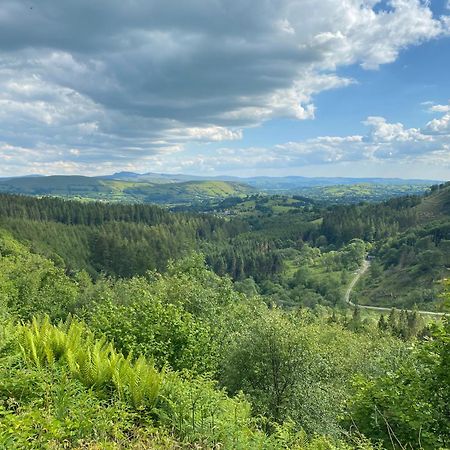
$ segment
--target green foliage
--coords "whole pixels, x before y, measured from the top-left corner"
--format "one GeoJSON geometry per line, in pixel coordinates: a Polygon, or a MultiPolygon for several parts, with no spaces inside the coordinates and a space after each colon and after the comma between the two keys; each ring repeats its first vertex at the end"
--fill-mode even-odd
{"type": "Polygon", "coordinates": [[[219,375],[221,382],[233,393],[243,391],[250,396],[255,414],[261,414],[277,422],[283,422],[289,418],[309,432],[337,435],[342,431],[338,419],[344,412],[343,406],[350,395],[348,387],[354,374],[377,375],[384,372],[386,360],[395,365],[398,342],[390,338],[356,335],[338,325],[326,323],[308,313],[288,315],[277,309],[252,308],[251,305],[246,318],[240,309],[235,316],[244,316],[245,326],[238,324],[228,338],[219,375]]]}
{"type": "Polygon", "coordinates": [[[126,435],[132,426],[132,416],[120,402],[111,402],[98,397],[95,392],[84,388],[82,383],[70,377],[56,362],[56,357],[62,350],[61,336],[58,336],[57,329],[50,326],[47,320],[41,323],[35,322],[29,327],[21,326],[17,327],[9,323],[0,328],[0,447],[11,449],[69,448],[95,441],[99,444],[110,441],[126,440],[126,435]],[[27,355],[26,362],[20,355],[27,355]]]}
{"type": "MultiPolygon", "coordinates": [[[[73,319],[54,327],[47,318],[40,320],[34,319],[31,324],[10,328],[8,333],[19,335],[18,346],[24,359],[7,360],[0,355],[0,444],[9,448],[59,448],[88,447],[92,444],[97,448],[167,448],[190,447],[194,444],[200,448],[267,449],[291,448],[302,450],[372,448],[368,445],[355,447],[349,446],[340,441],[324,437],[310,438],[292,422],[271,425],[274,432],[269,436],[259,429],[251,415],[251,406],[241,393],[235,398],[228,397],[224,391],[217,388],[215,382],[204,378],[183,378],[172,372],[159,373],[141,356],[135,361],[124,357],[103,340],[94,340],[91,332],[81,323],[73,319]],[[171,438],[171,434],[176,436],[179,445],[171,438]]],[[[5,337],[0,342],[4,348],[5,337]]]]}
{"type": "Polygon", "coordinates": [[[339,304],[352,273],[358,268],[369,246],[376,256],[369,276],[379,279],[397,268],[414,275],[428,290],[446,260],[448,231],[445,219],[402,232],[410,220],[423,220],[423,204],[436,198],[434,194],[418,203],[418,199],[396,200],[380,206],[362,205],[334,210],[343,223],[334,221],[330,210],[321,226],[319,207],[303,199],[258,197],[228,201],[228,208],[249,209],[244,220],[169,213],[153,206],[83,204],[52,199],[2,198],[2,222],[16,236],[27,236],[28,245],[19,244],[8,232],[0,231],[0,448],[124,448],[355,449],[368,450],[379,440],[386,448],[435,448],[449,446],[450,323],[425,324],[416,312],[395,312],[379,318],[356,307],[353,312],[328,308],[339,304]],[[348,240],[353,216],[356,235],[371,234],[374,214],[389,240],[368,245],[359,239],[348,240]],[[206,252],[206,261],[223,275],[231,274],[236,282],[210,271],[203,256],[191,251],[200,247],[206,252]],[[86,271],[73,270],[83,266],[96,276],[94,282],[86,271]],[[274,306],[276,302],[296,309],[290,311],[274,306]],[[122,276],[111,279],[98,271],[122,276]],[[298,305],[312,306],[314,310],[298,309],[298,305]]]}
{"type": "Polygon", "coordinates": [[[77,288],[75,283],[66,277],[63,269],[55,267],[54,263],[38,255],[30,254],[24,246],[19,245],[7,235],[2,233],[0,240],[1,251],[0,260],[0,305],[8,308],[9,312],[25,319],[31,318],[33,314],[41,313],[48,314],[55,319],[64,318],[75,306],[77,298],[77,288]]]}
{"type": "MultiPolygon", "coordinates": [[[[174,305],[167,305],[157,298],[147,296],[143,298],[134,298],[128,305],[118,305],[110,302],[95,306],[92,311],[93,315],[90,322],[94,330],[103,333],[115,342],[118,347],[128,354],[133,352],[137,354],[141,353],[153,358],[160,367],[167,363],[176,370],[186,368],[195,371],[203,372],[209,368],[211,354],[208,327],[195,320],[191,314],[174,305]]],[[[136,283],[134,279],[131,283],[136,283]]]]}
{"type": "Polygon", "coordinates": [[[92,329],[114,341],[116,346],[126,353],[142,354],[154,359],[158,366],[163,367],[166,363],[174,370],[186,369],[198,373],[213,372],[217,363],[217,342],[213,337],[218,334],[217,323],[219,311],[232,302],[238,301],[240,297],[234,290],[230,280],[219,277],[206,269],[202,257],[194,255],[175,264],[171,264],[166,275],[148,274],[147,278],[142,277],[119,281],[103,286],[100,299],[96,300],[87,314],[87,319],[92,329]]]}
{"type": "Polygon", "coordinates": [[[57,266],[66,268],[70,272],[83,269],[95,277],[102,273],[124,277],[144,274],[149,269],[165,270],[169,259],[179,258],[198,248],[204,240],[213,241],[230,238],[247,227],[239,221],[228,222],[213,216],[172,213],[156,206],[146,205],[129,205],[97,203],[84,203],[53,198],[43,198],[39,199],[20,196],[0,195],[0,224],[21,242],[27,242],[32,251],[52,259],[57,266]]]}
{"type": "Polygon", "coordinates": [[[409,340],[425,334],[427,333],[427,328],[425,319],[415,310],[411,311],[403,311],[399,312],[393,308],[386,320],[385,315],[381,315],[378,324],[378,328],[383,332],[388,332],[404,340],[409,340]]]}
{"type": "Polygon", "coordinates": [[[424,449],[447,448],[450,443],[450,425],[449,416],[450,393],[449,362],[450,338],[450,325],[447,319],[442,326],[437,326],[433,334],[433,339],[419,346],[410,348],[395,369],[375,378],[355,378],[354,393],[349,406],[349,417],[361,432],[374,438],[383,440],[386,446],[397,448],[415,447],[417,445],[424,449]]]}
{"type": "Polygon", "coordinates": [[[113,403],[99,399],[94,393],[84,388],[78,381],[69,379],[64,373],[56,371],[48,372],[26,371],[22,369],[9,368],[8,370],[0,369],[1,380],[0,389],[0,448],[19,449],[68,448],[87,447],[91,444],[97,448],[108,448],[117,448],[112,444],[127,441],[127,434],[132,431],[133,415],[119,402],[113,403]]]}
{"type": "Polygon", "coordinates": [[[261,293],[270,297],[278,303],[284,306],[295,307],[301,306],[314,308],[318,305],[329,306],[334,306],[342,304],[350,275],[361,263],[365,254],[365,244],[361,241],[356,239],[344,246],[339,250],[324,250],[305,244],[299,250],[291,249],[280,251],[280,255],[284,263],[284,269],[280,275],[264,282],[261,287],[261,293]]]}
{"type": "Polygon", "coordinates": [[[135,409],[152,408],[156,403],[163,375],[158,373],[150,363],[141,355],[134,363],[130,357],[126,358],[115,350],[113,346],[104,339],[95,340],[93,334],[82,324],[74,319],[70,319],[58,326],[53,326],[47,317],[41,320],[34,319],[29,326],[25,325],[20,327],[19,336],[20,345],[26,361],[39,369],[47,366],[52,367],[59,361],[64,360],[71,376],[81,381],[84,385],[98,389],[115,389],[121,398],[128,399],[135,409]]]}

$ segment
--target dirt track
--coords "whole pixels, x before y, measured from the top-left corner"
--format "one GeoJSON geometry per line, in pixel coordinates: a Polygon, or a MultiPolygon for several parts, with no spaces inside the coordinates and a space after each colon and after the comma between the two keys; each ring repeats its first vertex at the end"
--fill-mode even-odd
{"type": "MultiPolygon", "coordinates": [[[[355,286],[359,280],[370,267],[370,261],[364,260],[361,266],[350,283],[347,289],[345,294],[344,299],[346,303],[353,307],[358,307],[362,309],[378,311],[385,312],[390,312],[393,308],[386,307],[382,307],[359,305],[353,303],[350,299],[351,294],[355,286]]],[[[418,310],[416,312],[423,315],[436,316],[442,317],[450,314],[446,313],[434,312],[418,310]]],[[[412,312],[414,310],[404,310],[408,312],[412,312]]]]}

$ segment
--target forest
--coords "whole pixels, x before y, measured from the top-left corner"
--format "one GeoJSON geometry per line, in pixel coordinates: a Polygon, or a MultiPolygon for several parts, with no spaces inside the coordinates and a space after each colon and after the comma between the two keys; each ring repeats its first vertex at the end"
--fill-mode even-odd
{"type": "Polygon", "coordinates": [[[203,448],[208,449],[444,449],[450,447],[450,319],[426,316],[420,311],[450,311],[450,285],[446,277],[450,251],[450,184],[436,185],[424,195],[395,198],[383,202],[331,205],[302,196],[249,194],[171,210],[154,205],[94,202],[4,194],[0,195],[0,448],[155,449],[203,448]],[[372,264],[351,295],[358,308],[344,301],[348,285],[369,253],[372,264]],[[364,305],[381,305],[391,309],[386,315],[364,309],[364,305]]]}

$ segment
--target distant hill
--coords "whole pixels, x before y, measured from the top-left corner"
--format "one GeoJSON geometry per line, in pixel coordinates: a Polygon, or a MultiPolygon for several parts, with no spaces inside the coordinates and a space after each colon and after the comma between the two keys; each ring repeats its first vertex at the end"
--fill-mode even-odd
{"type": "Polygon", "coordinates": [[[259,190],[280,191],[289,191],[295,189],[307,187],[320,186],[354,185],[361,184],[386,185],[417,185],[430,186],[442,182],[439,180],[413,179],[389,178],[373,178],[335,177],[312,177],[296,176],[274,177],[267,176],[245,177],[240,177],[223,175],[217,176],[209,176],[182,174],[173,174],[155,173],[151,172],[142,174],[131,172],[119,172],[114,174],[98,177],[102,179],[110,179],[132,181],[165,182],[169,183],[174,182],[197,181],[201,180],[218,181],[226,181],[237,182],[249,185],[259,190]]]}
{"type": "Polygon", "coordinates": [[[221,181],[244,184],[261,193],[272,194],[303,195],[318,201],[329,203],[358,203],[362,201],[380,201],[395,197],[407,195],[419,195],[425,193],[429,187],[440,182],[432,180],[389,178],[306,177],[300,176],[272,177],[263,176],[242,178],[230,176],[220,176],[214,177],[179,174],[173,174],[149,173],[141,174],[130,172],[120,172],[112,175],[98,177],[102,179],[138,182],[147,182],[155,184],[162,184],[179,183],[191,181],[221,181]]]}
{"type": "Polygon", "coordinates": [[[175,182],[165,184],[140,181],[128,181],[109,178],[105,178],[78,176],[49,176],[47,177],[28,177],[4,179],[0,179],[0,192],[41,196],[49,195],[67,198],[76,198],[94,200],[172,204],[189,203],[201,200],[243,195],[253,192],[253,189],[246,185],[234,182],[216,181],[197,181],[175,182]]]}
{"type": "Polygon", "coordinates": [[[414,182],[407,183],[403,180],[400,180],[404,183],[399,184],[396,179],[391,185],[385,179],[383,183],[368,182],[353,184],[328,185],[318,186],[309,186],[299,187],[290,191],[294,194],[300,194],[316,201],[328,204],[348,204],[364,202],[378,202],[387,200],[396,197],[420,195],[427,193],[431,186],[427,184],[409,184],[414,182]]]}
{"type": "Polygon", "coordinates": [[[32,175],[24,177],[0,178],[0,192],[41,196],[48,195],[68,198],[109,201],[168,204],[173,205],[188,205],[206,200],[218,200],[229,197],[239,197],[256,193],[266,194],[301,195],[323,203],[332,204],[358,203],[362,201],[372,202],[386,200],[393,197],[423,194],[436,182],[430,180],[374,178],[303,177],[299,176],[277,177],[253,177],[243,178],[227,176],[214,177],[198,175],[148,173],[140,174],[132,172],[120,172],[110,175],[93,177],[81,176],[40,176],[32,175]]]}
{"type": "Polygon", "coordinates": [[[285,190],[290,191],[304,188],[320,186],[320,187],[331,186],[356,185],[366,184],[375,185],[393,186],[404,185],[415,185],[430,186],[439,182],[432,180],[405,179],[393,178],[356,178],[334,177],[312,177],[288,176],[286,177],[255,177],[242,179],[242,181],[249,185],[262,190],[266,189],[272,191],[276,190],[281,191],[285,190]]]}
{"type": "Polygon", "coordinates": [[[240,183],[219,181],[186,181],[188,182],[160,184],[135,183],[131,186],[124,189],[125,194],[140,198],[147,203],[175,204],[188,203],[209,199],[217,199],[229,197],[236,197],[252,193],[254,190],[248,186],[240,183]]]}

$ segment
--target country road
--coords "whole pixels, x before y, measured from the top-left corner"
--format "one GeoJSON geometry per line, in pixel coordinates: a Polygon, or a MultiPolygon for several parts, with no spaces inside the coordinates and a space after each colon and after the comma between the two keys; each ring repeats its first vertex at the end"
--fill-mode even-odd
{"type": "MultiPolygon", "coordinates": [[[[370,261],[365,259],[353,278],[350,283],[345,293],[344,299],[346,303],[353,307],[358,307],[362,309],[377,311],[386,312],[391,312],[392,308],[397,309],[394,307],[390,308],[386,307],[366,306],[353,303],[350,299],[351,294],[355,286],[359,280],[370,267],[370,261]]],[[[428,311],[418,310],[416,312],[423,315],[436,316],[440,317],[449,315],[449,313],[432,312],[428,311]]],[[[413,312],[413,310],[408,310],[404,310],[408,312],[413,312]]]]}

